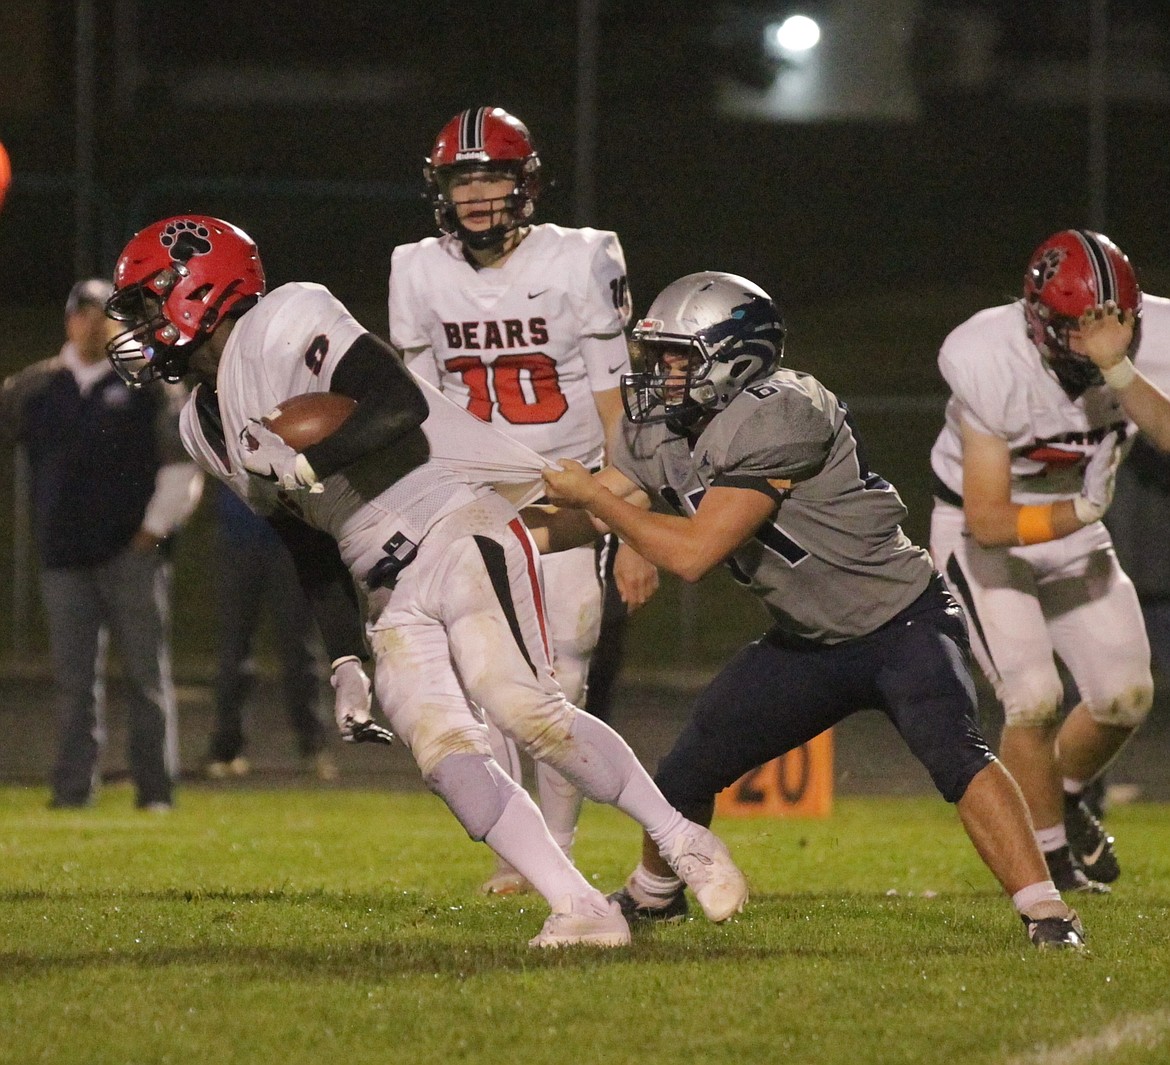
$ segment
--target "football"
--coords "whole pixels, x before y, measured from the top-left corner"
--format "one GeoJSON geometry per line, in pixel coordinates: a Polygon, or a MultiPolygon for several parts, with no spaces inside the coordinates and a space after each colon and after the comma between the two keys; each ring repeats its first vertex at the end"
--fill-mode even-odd
{"type": "Polygon", "coordinates": [[[314,392],[291,397],[262,419],[264,425],[279,436],[289,446],[299,452],[331,435],[342,425],[357,406],[357,402],[350,397],[331,392],[314,392]]]}

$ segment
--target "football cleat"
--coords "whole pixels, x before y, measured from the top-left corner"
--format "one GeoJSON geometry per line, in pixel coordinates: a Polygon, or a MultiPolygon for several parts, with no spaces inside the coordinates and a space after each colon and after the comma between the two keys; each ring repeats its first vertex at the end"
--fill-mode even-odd
{"type": "Polygon", "coordinates": [[[1037,919],[1030,918],[1026,915],[1021,915],[1031,943],[1040,950],[1067,949],[1081,951],[1085,949],[1085,936],[1083,926],[1075,911],[1069,909],[1069,916],[1065,918],[1053,917],[1037,919]]]}
{"type": "Polygon", "coordinates": [[[693,822],[690,827],[681,832],[662,855],[675,873],[692,891],[708,919],[717,923],[724,921],[742,911],[748,897],[747,880],[732,859],[726,845],[708,829],[693,822]]]}
{"type": "Polygon", "coordinates": [[[1052,880],[1058,891],[1087,894],[1108,894],[1111,890],[1108,885],[1091,879],[1075,864],[1068,845],[1043,854],[1052,880]]]}
{"type": "Polygon", "coordinates": [[[633,896],[626,886],[606,896],[612,901],[617,903],[628,923],[656,922],[671,923],[687,919],[689,908],[684,891],[682,888],[662,906],[654,907],[640,904],[633,896]]]}
{"type": "Polygon", "coordinates": [[[628,924],[618,904],[607,899],[598,901],[590,897],[577,897],[566,900],[566,910],[549,914],[539,934],[529,941],[530,948],[557,949],[565,946],[582,945],[601,947],[617,947],[629,945],[631,938],[628,924]]]}
{"type": "Polygon", "coordinates": [[[1070,849],[1076,862],[1090,879],[1110,884],[1120,876],[1120,867],[1113,848],[1114,838],[1108,834],[1082,798],[1066,793],[1064,797],[1064,821],[1070,849]]]}

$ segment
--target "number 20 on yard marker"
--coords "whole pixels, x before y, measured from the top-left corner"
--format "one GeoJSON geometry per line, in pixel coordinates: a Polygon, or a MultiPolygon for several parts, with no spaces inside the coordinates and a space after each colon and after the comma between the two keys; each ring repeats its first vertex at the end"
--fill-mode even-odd
{"type": "Polygon", "coordinates": [[[716,815],[732,817],[826,817],[831,814],[833,785],[833,747],[832,730],[827,730],[800,747],[749,772],[716,797],[716,815]]]}

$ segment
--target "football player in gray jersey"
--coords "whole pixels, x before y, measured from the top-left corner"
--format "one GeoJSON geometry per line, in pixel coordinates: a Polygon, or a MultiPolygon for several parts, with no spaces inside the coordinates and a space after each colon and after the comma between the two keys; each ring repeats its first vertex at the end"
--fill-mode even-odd
{"type": "MultiPolygon", "coordinates": [[[[906,509],[893,486],[869,470],[848,412],[836,396],[810,375],[780,367],[786,327],[769,295],[750,281],[727,273],[702,271],[668,285],[633,332],[633,371],[622,380],[626,419],[610,466],[595,475],[567,459],[545,475],[548,498],[562,509],[545,514],[539,538],[553,549],[603,528],[613,530],[643,557],[691,582],[723,562],[766,603],[772,629],[736,654],[700,697],[688,724],[660,767],[656,780],[670,801],[698,823],[710,824],[716,794],[749,770],[795,748],[859,709],[882,708],[959,816],[978,853],[1009,895],[1036,946],[1081,948],[1084,930],[1051,881],[1018,786],[990,750],[978,727],[965,619],[924,552],[900,528],[906,509]]],[[[686,913],[683,885],[648,843],[639,865],[615,897],[630,918],[665,919],[686,913]]]]}

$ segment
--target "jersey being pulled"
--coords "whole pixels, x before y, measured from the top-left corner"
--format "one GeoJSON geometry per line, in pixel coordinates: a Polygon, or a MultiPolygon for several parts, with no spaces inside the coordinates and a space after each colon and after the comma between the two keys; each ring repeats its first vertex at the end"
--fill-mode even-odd
{"type": "Polygon", "coordinates": [[[709,486],[754,488],[781,498],[774,518],[728,560],[733,574],[763,600],[779,630],[795,637],[831,644],[870,633],[913,602],[925,590],[933,571],[927,552],[911,543],[900,527],[907,510],[894,487],[867,469],[846,409],[837,397],[810,375],[784,368],[745,390],[705,428],[692,450],[688,440],[661,423],[638,426],[623,419],[623,434],[615,449],[612,463],[656,500],[685,515],[694,514],[709,486]],[[766,482],[770,479],[791,479],[794,487],[779,493],[766,482]]]}
{"type": "Polygon", "coordinates": [[[186,450],[208,472],[223,481],[257,512],[268,515],[281,506],[336,540],[342,558],[357,580],[365,580],[371,569],[393,551],[396,533],[417,545],[438,520],[487,493],[490,489],[430,460],[424,434],[412,434],[391,448],[366,457],[325,479],[323,493],[287,492],[244,469],[242,438],[250,420],[262,418],[284,400],[303,393],[328,391],[334,368],[356,339],[367,332],[324,287],[310,283],[289,283],[267,294],[236,323],[223,353],[217,377],[218,409],[196,390],[182,411],[181,432],[186,450]]]}
{"type": "MultiPolygon", "coordinates": [[[[956,328],[944,340],[937,363],[952,393],[947,404],[945,423],[931,450],[932,470],[947,492],[945,501],[960,506],[963,493],[962,423],[1008,442],[1011,456],[1011,500],[1023,504],[1043,504],[1080,495],[1085,467],[1104,435],[1119,428],[1132,440],[1136,427],[1124,412],[1115,392],[1105,385],[1088,388],[1079,398],[1071,400],[1028,336],[1022,301],[982,310],[956,328]]],[[[1144,295],[1140,342],[1134,357],[1135,366],[1162,391],[1170,390],[1170,299],[1144,295]]]]}
{"type": "Polygon", "coordinates": [[[624,257],[615,233],[542,224],[533,227],[500,268],[475,269],[465,258],[460,241],[449,234],[394,249],[389,285],[390,342],[405,353],[411,369],[450,396],[461,407],[547,458],[570,457],[592,467],[601,461],[605,438],[592,393],[620,387],[620,376],[630,368],[623,330],[631,315],[624,257]],[[582,343],[584,338],[611,338],[608,343],[582,343]]]}

